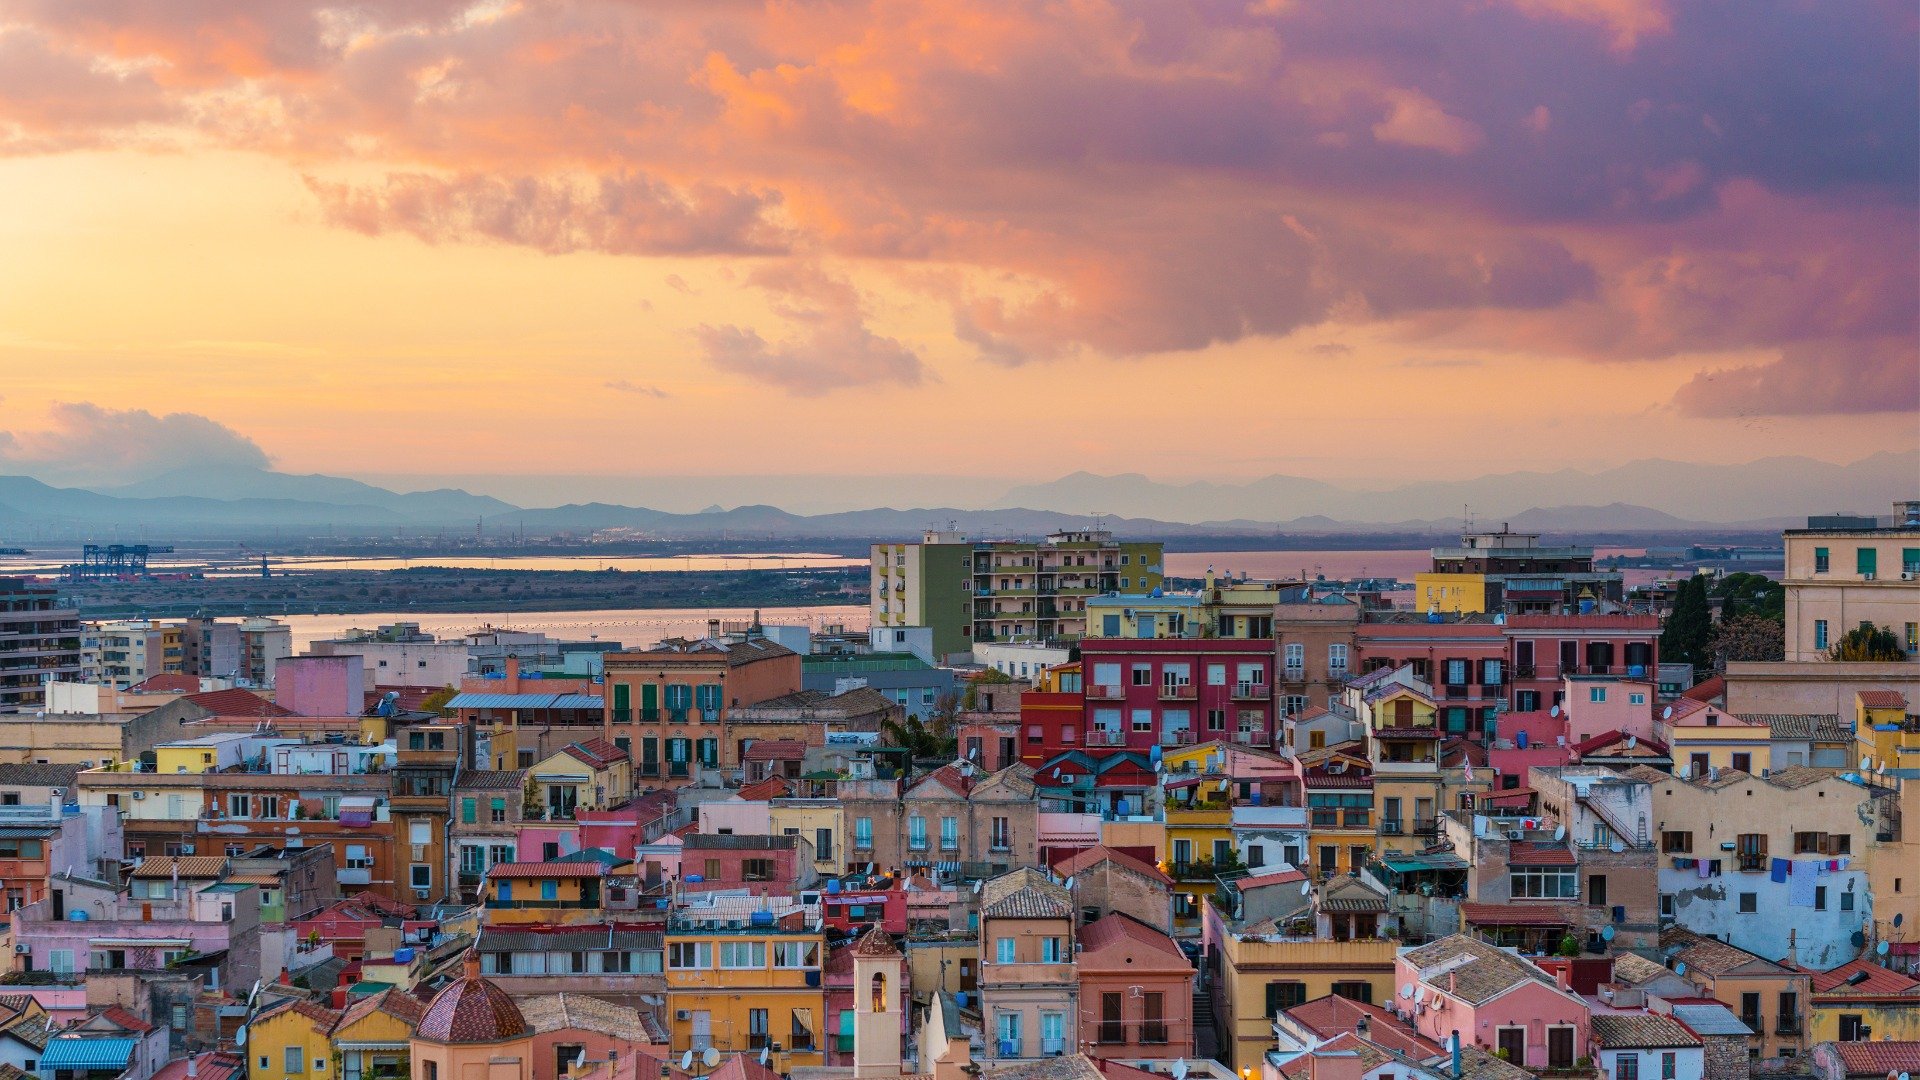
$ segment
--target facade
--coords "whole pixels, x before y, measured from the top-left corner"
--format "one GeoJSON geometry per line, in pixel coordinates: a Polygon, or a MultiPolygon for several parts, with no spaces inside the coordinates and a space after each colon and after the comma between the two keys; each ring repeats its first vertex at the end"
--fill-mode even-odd
{"type": "Polygon", "coordinates": [[[1623,1080],[1660,1077],[1669,1080],[1704,1080],[1706,1073],[1706,1041],[1686,1025],[1669,1014],[1640,1013],[1636,1014],[1596,1014],[1591,1017],[1592,1043],[1591,1056],[1600,1075],[1623,1080]]]}
{"type": "Polygon", "coordinates": [[[1088,635],[1088,599],[1107,593],[1150,593],[1163,584],[1163,545],[1157,542],[1116,541],[1108,531],[1059,531],[1040,541],[976,541],[971,551],[972,642],[1069,641],[1088,635]]]}
{"type": "Polygon", "coordinates": [[[82,656],[83,676],[88,682],[121,690],[143,682],[153,675],[184,673],[185,655],[183,628],[177,624],[156,624],[149,619],[107,621],[87,624],[82,635],[82,656]]]}
{"type": "Polygon", "coordinates": [[[775,899],[715,897],[705,902],[684,904],[669,913],[666,935],[666,977],[672,1052],[715,1048],[723,1052],[752,1053],[778,1045],[783,1067],[823,1064],[825,1049],[825,1000],[821,974],[826,957],[819,906],[775,899]]]}
{"type": "Polygon", "coordinates": [[[1910,662],[1920,661],[1920,523],[1906,511],[1912,504],[1896,504],[1896,525],[1884,528],[1813,528],[1785,531],[1785,659],[1790,662],[1824,660],[1829,649],[1857,625],[1870,624],[1892,631],[1901,641],[1910,662]]]}
{"type": "Polygon", "coordinates": [[[1347,679],[1361,671],[1357,637],[1362,611],[1361,605],[1343,600],[1336,602],[1281,603],[1275,607],[1273,624],[1280,699],[1284,706],[1305,701],[1306,708],[1286,707],[1281,710],[1290,721],[1301,717],[1320,707],[1331,708],[1341,695],[1347,679]]]}
{"type": "Polygon", "coordinates": [[[1536,1072],[1549,1069],[1570,1070],[1587,1053],[1591,1037],[1590,1011],[1585,1001],[1539,967],[1512,952],[1461,934],[1399,952],[1395,981],[1415,987],[1415,1031],[1438,1044],[1457,1031],[1479,1049],[1536,1072]]]}
{"type": "Polygon", "coordinates": [[[1393,942],[1382,940],[1326,941],[1251,928],[1244,931],[1231,930],[1219,908],[1209,905],[1204,914],[1204,983],[1210,994],[1221,1057],[1238,1073],[1260,1069],[1265,1053],[1274,1044],[1274,1018],[1277,1012],[1332,993],[1366,1002],[1384,1002],[1393,996],[1396,984],[1393,942]]]}
{"type": "Polygon", "coordinates": [[[1658,644],[1661,620],[1649,614],[1573,614],[1517,614],[1506,617],[1500,631],[1507,640],[1508,705],[1515,711],[1545,710],[1567,703],[1565,680],[1573,676],[1619,678],[1646,682],[1658,677],[1658,644]]]}
{"type": "Polygon", "coordinates": [[[1422,611],[1452,612],[1562,613],[1592,608],[1599,601],[1619,602],[1624,595],[1621,574],[1594,571],[1592,547],[1541,545],[1539,534],[1516,533],[1503,526],[1500,531],[1464,534],[1458,547],[1433,549],[1431,570],[1416,575],[1414,607],[1422,611]]]}
{"type": "Polygon", "coordinates": [[[278,620],[260,616],[252,616],[241,620],[237,628],[240,647],[238,677],[257,687],[274,687],[274,671],[279,660],[292,655],[291,628],[278,620]]]}
{"type": "Polygon", "coordinates": [[[737,641],[708,638],[695,640],[669,639],[643,651],[609,653],[604,660],[608,739],[618,745],[623,738],[633,750],[638,781],[649,786],[680,787],[692,783],[697,771],[739,768],[743,749],[728,729],[732,709],[757,704],[801,690],[802,668],[800,655],[768,639],[751,637],[737,641]]]}
{"type": "Polygon", "coordinates": [[[863,685],[898,707],[906,716],[927,722],[958,707],[955,675],[950,668],[933,666],[910,652],[870,652],[862,653],[808,655],[802,659],[802,680],[805,690],[833,695],[863,685]]]}
{"type": "Polygon", "coordinates": [[[1093,1045],[1092,1056],[1127,1060],[1185,1058],[1195,1053],[1192,1008],[1195,968],[1166,933],[1117,911],[1081,927],[1075,967],[1078,975],[1079,1022],[1076,1045],[1093,1045]]]}
{"type": "Polygon", "coordinates": [[[961,533],[928,531],[919,543],[873,544],[869,552],[873,575],[870,603],[871,625],[876,628],[925,627],[932,631],[932,652],[937,659],[966,653],[972,647],[973,595],[972,546],[961,533]]]}
{"type": "Polygon", "coordinates": [[[1149,640],[1093,638],[1082,645],[1083,694],[1086,702],[1084,732],[1075,732],[1067,725],[1042,733],[1042,750],[1068,750],[1083,744],[1093,753],[1120,747],[1145,752],[1155,746],[1173,748],[1211,741],[1228,741],[1253,747],[1272,747],[1278,719],[1273,679],[1274,655],[1270,639],[1149,640]]]}
{"type": "Polygon", "coordinates": [[[1679,928],[1670,928],[1661,933],[1661,953],[1671,967],[1701,989],[1703,995],[1725,1004],[1753,1034],[1749,1054],[1762,1060],[1803,1056],[1808,1048],[1806,1018],[1811,988],[1810,974],[1793,966],[1775,962],[1732,945],[1679,928]]]}
{"type": "Polygon", "coordinates": [[[1070,893],[1044,872],[1026,866],[983,883],[979,894],[981,1015],[986,1028],[988,1061],[1003,1061],[1062,1055],[1071,1052],[1080,1026],[1073,909],[1070,893]]]}
{"type": "Polygon", "coordinates": [[[243,677],[241,660],[243,649],[238,623],[202,617],[190,617],[183,622],[183,664],[185,673],[208,678],[233,679],[243,677]]]}
{"type": "Polygon", "coordinates": [[[940,863],[986,867],[991,874],[1019,866],[1033,866],[1039,862],[1038,807],[1032,769],[1018,764],[984,776],[964,762],[945,766],[908,783],[891,818],[874,821],[866,813],[855,819],[853,845],[857,853],[869,829],[890,829],[894,834],[889,840],[901,861],[887,865],[926,868],[940,863]]]}
{"type": "Polygon", "coordinates": [[[75,610],[61,605],[56,588],[20,578],[0,577],[0,650],[21,658],[0,670],[0,713],[30,713],[45,706],[45,683],[50,680],[72,680],[82,673],[82,628],[75,610]]]}

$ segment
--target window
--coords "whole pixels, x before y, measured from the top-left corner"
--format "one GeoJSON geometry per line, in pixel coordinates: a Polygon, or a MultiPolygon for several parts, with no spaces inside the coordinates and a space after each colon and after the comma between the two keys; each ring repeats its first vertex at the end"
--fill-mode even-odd
{"type": "Polygon", "coordinates": [[[1851,911],[1855,910],[1854,901],[1855,894],[1849,891],[1841,893],[1840,898],[1840,911],[1851,911]]]}
{"type": "Polygon", "coordinates": [[[1745,872],[1756,872],[1765,869],[1766,858],[1768,847],[1768,836],[1762,832],[1757,834],[1739,834],[1736,839],[1737,861],[1738,868],[1745,872]]]}
{"type": "Polygon", "coordinates": [[[1151,732],[1153,728],[1153,714],[1151,709],[1134,709],[1131,714],[1131,727],[1134,732],[1151,732]]]}
{"type": "Polygon", "coordinates": [[[1370,983],[1362,981],[1333,982],[1331,990],[1334,995],[1365,1004],[1371,1004],[1373,991],[1370,983]]]}
{"type": "Polygon", "coordinates": [[[996,951],[996,963],[1010,964],[1015,962],[1015,939],[1009,937],[997,938],[995,943],[996,951]]]}
{"type": "Polygon", "coordinates": [[[288,1074],[298,1074],[305,1072],[303,1047],[287,1047],[284,1051],[284,1072],[288,1074]]]}
{"type": "Polygon", "coordinates": [[[1333,677],[1343,677],[1348,668],[1348,645],[1341,643],[1329,644],[1329,675],[1333,677]]]}
{"type": "Polygon", "coordinates": [[[490,820],[494,823],[504,823],[507,819],[506,799],[502,798],[493,798],[490,804],[490,820]]]}
{"type": "Polygon", "coordinates": [[[742,942],[720,942],[720,967],[724,969],[765,969],[767,954],[765,941],[744,941],[742,942]]]}
{"type": "Polygon", "coordinates": [[[1588,878],[1589,906],[1607,906],[1607,880],[1604,875],[1594,874],[1588,878]]]}
{"type": "Polygon", "coordinates": [[[1306,986],[1299,982],[1270,982],[1266,988],[1266,1014],[1271,1017],[1278,1012],[1303,1004],[1306,999],[1306,986]]]}
{"type": "Polygon", "coordinates": [[[1662,851],[1668,853],[1681,853],[1692,852],[1692,833],[1688,831],[1664,831],[1662,835],[1662,851]]]}
{"type": "Polygon", "coordinates": [[[853,845],[856,850],[871,851],[873,844],[873,825],[871,817],[858,817],[855,821],[853,845]]]}
{"type": "Polygon", "coordinates": [[[928,844],[926,819],[919,815],[911,815],[909,819],[909,846],[911,850],[920,851],[927,851],[928,844]]]}
{"type": "Polygon", "coordinates": [[[1757,892],[1741,892],[1739,896],[1739,912],[1744,914],[1749,913],[1757,913],[1757,892]]]}
{"type": "Polygon", "coordinates": [[[1816,886],[1814,905],[1815,910],[1823,911],[1827,909],[1827,894],[1828,890],[1826,886],[1816,886]]]}
{"type": "Polygon", "coordinates": [[[472,797],[466,797],[461,799],[461,822],[467,824],[477,823],[477,799],[472,797]]]}
{"type": "Polygon", "coordinates": [[[1856,549],[1856,572],[1864,578],[1873,578],[1877,572],[1877,549],[1870,547],[1861,547],[1856,549]]]}
{"type": "Polygon", "coordinates": [[[1637,706],[1646,704],[1646,697],[1644,693],[1640,692],[1633,692],[1629,694],[1629,704],[1637,706]]]}
{"type": "Polygon", "coordinates": [[[1010,851],[1010,819],[1006,817],[992,817],[991,822],[991,846],[993,851],[1010,851]]]}
{"type": "Polygon", "coordinates": [[[713,968],[713,942],[673,942],[668,944],[667,953],[667,967],[674,969],[706,970],[713,968]]]}
{"type": "Polygon", "coordinates": [[[1298,643],[1289,643],[1284,646],[1283,659],[1284,665],[1290,676],[1297,676],[1304,671],[1304,644],[1298,643]]]}
{"type": "Polygon", "coordinates": [[[1149,686],[1152,682],[1152,670],[1149,664],[1134,664],[1131,669],[1131,680],[1133,686],[1149,686]]]}
{"type": "Polygon", "coordinates": [[[1814,552],[1814,573],[1827,573],[1830,569],[1830,549],[1823,547],[1815,547],[1814,552]]]}
{"type": "Polygon", "coordinates": [[[1677,1073],[1677,1053],[1669,1051],[1661,1054],[1661,1080],[1675,1080],[1677,1073]]]}
{"type": "Polygon", "coordinates": [[[410,866],[410,876],[411,886],[416,889],[431,889],[431,865],[415,864],[410,866]]]}
{"type": "Polygon", "coordinates": [[[1816,649],[1824,649],[1828,648],[1829,633],[1827,620],[1817,619],[1814,623],[1814,645],[1816,649]]]}
{"type": "Polygon", "coordinates": [[[803,941],[781,941],[774,943],[773,954],[774,966],[780,968],[809,968],[818,966],[818,943],[803,941]]]}
{"type": "Polygon", "coordinates": [[[1639,1056],[1637,1052],[1631,1051],[1618,1051],[1615,1058],[1614,1080],[1638,1080],[1639,1068],[1639,1056]]]}
{"type": "Polygon", "coordinates": [[[1061,963],[1061,949],[1062,939],[1055,937],[1048,937],[1041,940],[1041,963],[1061,963]]]}
{"type": "Polygon", "coordinates": [[[1589,689],[1589,701],[1593,703],[1604,703],[1607,699],[1607,690],[1603,687],[1593,687],[1589,689]]]}
{"type": "Polygon", "coordinates": [[[250,808],[248,795],[233,794],[228,796],[228,817],[245,818],[249,816],[250,808]]]}
{"type": "Polygon", "coordinates": [[[1556,866],[1536,867],[1512,866],[1510,880],[1510,895],[1516,899],[1577,899],[1580,894],[1577,868],[1556,866]]]}
{"type": "Polygon", "coordinates": [[[1208,709],[1207,714],[1207,727],[1209,731],[1223,731],[1226,713],[1225,709],[1208,709]]]}
{"type": "Polygon", "coordinates": [[[768,1046],[768,1009],[749,1009],[748,1040],[749,1049],[757,1050],[768,1046]]]}
{"type": "Polygon", "coordinates": [[[774,861],[770,859],[748,859],[743,861],[743,880],[753,882],[762,882],[774,880],[774,861]]]}
{"type": "Polygon", "coordinates": [[[1864,1031],[1865,1027],[1862,1014],[1842,1014],[1839,1019],[1839,1042],[1853,1042],[1864,1041],[1867,1037],[1864,1031]]]}

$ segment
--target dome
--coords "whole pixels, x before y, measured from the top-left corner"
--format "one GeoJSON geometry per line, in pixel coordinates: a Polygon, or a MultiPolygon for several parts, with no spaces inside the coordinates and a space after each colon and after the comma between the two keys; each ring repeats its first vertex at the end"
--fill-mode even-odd
{"type": "Polygon", "coordinates": [[[446,986],[433,998],[415,1032],[417,1038],[440,1043],[494,1043],[522,1037],[530,1033],[523,1015],[505,991],[473,970],[474,964],[464,977],[446,986]]]}

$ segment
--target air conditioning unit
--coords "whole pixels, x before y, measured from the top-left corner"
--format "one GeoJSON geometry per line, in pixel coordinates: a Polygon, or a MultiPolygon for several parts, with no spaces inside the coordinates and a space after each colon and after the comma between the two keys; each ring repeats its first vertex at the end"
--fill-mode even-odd
{"type": "Polygon", "coordinates": [[[131,798],[136,801],[145,799],[145,791],[136,790],[131,793],[131,798]]]}
{"type": "Polygon", "coordinates": [[[1507,832],[1508,839],[1512,841],[1523,841],[1525,838],[1525,831],[1521,829],[1512,829],[1507,832]]]}
{"type": "Polygon", "coordinates": [[[421,888],[417,888],[412,891],[418,901],[427,901],[430,897],[430,889],[421,888]]]}
{"type": "Polygon", "coordinates": [[[14,946],[14,952],[17,954],[28,954],[31,950],[31,946],[24,943],[19,943],[14,946]]]}
{"type": "Polygon", "coordinates": [[[1861,575],[1863,581],[1872,581],[1876,579],[1876,574],[1873,572],[1863,572],[1861,575]]]}
{"type": "Polygon", "coordinates": [[[1914,581],[1916,577],[1920,577],[1920,573],[1909,570],[1901,572],[1901,581],[1914,581]]]}
{"type": "Polygon", "coordinates": [[[180,851],[181,855],[192,855],[196,854],[196,845],[192,844],[182,844],[180,851]]]}
{"type": "Polygon", "coordinates": [[[684,1010],[675,1010],[675,1021],[686,1022],[691,1020],[691,1011],[682,1009],[684,1010]]]}

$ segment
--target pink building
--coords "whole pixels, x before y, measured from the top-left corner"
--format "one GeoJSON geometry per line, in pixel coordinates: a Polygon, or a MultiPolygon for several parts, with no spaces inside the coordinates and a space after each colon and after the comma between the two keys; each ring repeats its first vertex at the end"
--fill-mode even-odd
{"type": "Polygon", "coordinates": [[[817,879],[811,842],[797,835],[714,835],[694,833],[684,836],[681,857],[684,885],[695,885],[704,890],[745,890],[757,896],[790,895],[794,890],[811,888],[817,879]]]}
{"type": "Polygon", "coordinates": [[[1572,1069],[1579,1058],[1586,1055],[1590,1036],[1590,1013],[1587,1003],[1547,972],[1513,952],[1464,935],[1453,935],[1420,947],[1401,950],[1396,961],[1396,985],[1413,987],[1413,998],[1396,997],[1392,1005],[1404,1015],[1411,1014],[1416,1032],[1439,1044],[1458,1031],[1464,1043],[1497,1055],[1503,1050],[1510,1063],[1534,1070],[1572,1069]]]}
{"type": "Polygon", "coordinates": [[[1569,614],[1565,615],[1514,615],[1507,618],[1502,628],[1510,647],[1510,702],[1515,711],[1543,710],[1563,702],[1566,690],[1563,680],[1570,675],[1593,675],[1652,680],[1656,675],[1660,621],[1652,614],[1569,614]]]}
{"type": "Polygon", "coordinates": [[[1560,693],[1563,700],[1562,714],[1567,723],[1568,742],[1582,742],[1612,731],[1643,739],[1655,737],[1656,686],[1653,682],[1589,676],[1570,676],[1564,679],[1560,693]]]}
{"type": "Polygon", "coordinates": [[[281,657],[274,665],[275,703],[299,715],[325,717],[359,716],[364,710],[366,698],[363,658],[357,654],[343,655],[281,657]]]}
{"type": "MultiPolygon", "coordinates": [[[[1156,745],[1170,747],[1219,740],[1254,746],[1272,747],[1278,716],[1274,679],[1275,656],[1271,639],[1147,639],[1101,638],[1082,642],[1085,712],[1084,745],[1094,752],[1120,747],[1144,751],[1156,745]]],[[[1082,745],[1079,739],[1068,739],[1064,727],[1041,722],[1042,757],[1082,745]]],[[[1036,725],[1035,717],[1022,718],[1030,729],[1036,725]]],[[[1022,751],[1027,758],[1036,757],[1030,745],[1022,751]]],[[[1309,703],[1300,698],[1297,711],[1304,711],[1309,703]]]]}
{"type": "Polygon", "coordinates": [[[1080,1045],[1093,1044],[1092,1056],[1125,1059],[1187,1057],[1194,1053],[1192,1003],[1195,969],[1171,938],[1160,930],[1123,913],[1112,912],[1082,928],[1076,966],[1079,988],[1080,1045]]]}

